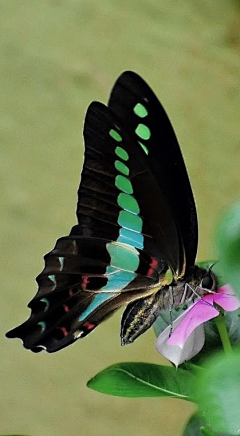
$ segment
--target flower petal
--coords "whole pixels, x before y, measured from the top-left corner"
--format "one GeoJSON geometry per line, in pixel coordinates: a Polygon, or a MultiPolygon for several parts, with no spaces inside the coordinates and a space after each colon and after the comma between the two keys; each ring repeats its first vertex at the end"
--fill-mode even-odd
{"type": "Polygon", "coordinates": [[[208,301],[205,301],[205,297],[195,303],[189,308],[187,312],[185,312],[184,316],[181,321],[173,332],[171,336],[168,340],[168,345],[177,345],[182,347],[189,336],[193,331],[195,329],[200,325],[205,322],[219,315],[219,311],[208,301]]]}
{"type": "Polygon", "coordinates": [[[159,336],[156,341],[156,350],[160,353],[166,358],[172,362],[177,366],[184,362],[184,361],[189,360],[197,354],[202,348],[204,344],[205,339],[204,328],[203,324],[202,324],[194,330],[189,336],[185,343],[184,343],[183,347],[176,345],[169,345],[168,340],[170,332],[171,326],[167,327],[159,336]]]}
{"type": "Polygon", "coordinates": [[[236,297],[232,288],[228,285],[225,285],[220,288],[219,288],[217,293],[215,294],[213,299],[215,303],[222,307],[224,310],[229,311],[233,311],[237,310],[240,306],[240,302],[237,297],[236,297]]]}

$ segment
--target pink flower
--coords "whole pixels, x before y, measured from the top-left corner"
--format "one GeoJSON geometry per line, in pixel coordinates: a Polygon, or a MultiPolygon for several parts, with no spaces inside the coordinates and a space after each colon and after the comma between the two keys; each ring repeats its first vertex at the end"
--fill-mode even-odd
{"type": "Polygon", "coordinates": [[[203,323],[219,315],[219,311],[215,306],[216,304],[221,307],[226,311],[234,311],[240,307],[240,302],[230,286],[226,285],[218,289],[217,293],[209,293],[194,303],[173,322],[172,326],[168,326],[157,338],[155,347],[157,351],[177,366],[187,360],[189,360],[201,350],[204,344],[205,338],[204,327],[203,323]],[[172,334],[170,334],[172,328],[172,334]]]}

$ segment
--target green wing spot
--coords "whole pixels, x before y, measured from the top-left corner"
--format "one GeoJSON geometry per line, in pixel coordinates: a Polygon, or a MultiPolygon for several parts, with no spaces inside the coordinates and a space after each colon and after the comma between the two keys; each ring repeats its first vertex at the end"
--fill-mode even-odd
{"type": "Polygon", "coordinates": [[[131,182],[125,177],[121,175],[118,175],[115,179],[115,184],[118,189],[128,194],[132,194],[133,192],[133,188],[131,182]]]}
{"type": "Polygon", "coordinates": [[[146,146],[139,141],[138,142],[139,144],[142,148],[144,152],[148,155],[149,153],[149,151],[146,146]]]}
{"type": "Polygon", "coordinates": [[[119,212],[118,223],[121,227],[132,230],[136,232],[141,233],[142,229],[143,223],[142,219],[137,215],[136,215],[124,210],[123,210],[119,212]]]}
{"type": "Polygon", "coordinates": [[[45,305],[44,312],[45,312],[49,309],[50,305],[49,300],[45,298],[41,298],[43,299],[38,300],[44,303],[45,305]]]}
{"type": "Polygon", "coordinates": [[[46,322],[42,321],[36,324],[41,327],[41,334],[46,328],[46,322]]]}
{"type": "Polygon", "coordinates": [[[149,128],[146,125],[139,123],[135,131],[138,136],[142,139],[147,140],[150,138],[151,134],[151,132],[149,128]]]}
{"type": "Polygon", "coordinates": [[[121,142],[122,141],[122,137],[120,135],[116,130],[112,129],[109,131],[109,134],[112,138],[118,142],[121,142]]]}
{"type": "Polygon", "coordinates": [[[55,275],[49,275],[48,278],[53,284],[52,291],[55,290],[55,289],[57,286],[56,278],[55,275]]]}
{"type": "Polygon", "coordinates": [[[120,193],[118,196],[117,200],[118,204],[122,209],[126,210],[135,214],[139,214],[140,211],[139,206],[135,198],[125,193],[120,193]]]}
{"type": "Polygon", "coordinates": [[[138,251],[133,247],[128,246],[127,248],[124,246],[120,244],[109,243],[105,245],[111,257],[111,266],[113,266],[116,268],[123,270],[132,271],[136,271],[139,265],[139,260],[138,251]]]}
{"type": "Polygon", "coordinates": [[[115,154],[123,160],[127,161],[129,159],[129,155],[128,154],[123,148],[118,146],[117,148],[116,146],[115,153],[115,154]]]}
{"type": "Polygon", "coordinates": [[[60,271],[62,271],[64,266],[64,257],[59,257],[58,260],[59,258],[60,267],[60,271]]]}
{"type": "Polygon", "coordinates": [[[116,160],[115,163],[115,168],[120,172],[123,174],[128,176],[129,174],[129,169],[125,164],[120,161],[116,160]]]}
{"type": "Polygon", "coordinates": [[[147,116],[148,115],[148,111],[147,110],[141,103],[137,103],[134,108],[133,110],[135,114],[141,118],[143,118],[147,116]]]}

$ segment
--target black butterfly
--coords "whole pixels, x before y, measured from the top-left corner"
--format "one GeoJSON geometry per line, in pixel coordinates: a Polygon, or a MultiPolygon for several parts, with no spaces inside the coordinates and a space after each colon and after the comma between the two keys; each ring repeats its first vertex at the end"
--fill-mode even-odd
{"type": "Polygon", "coordinates": [[[6,334],[9,338],[20,337],[25,347],[35,352],[44,350],[54,352],[87,335],[110,314],[122,305],[127,304],[121,323],[121,340],[123,345],[130,343],[150,327],[163,309],[174,307],[192,298],[197,289],[215,289],[216,283],[212,273],[194,265],[196,256],[198,235],[196,210],[192,191],[179,146],[171,124],[163,108],[150,88],[135,72],[124,72],[115,83],[107,106],[95,101],[88,108],[84,125],[85,157],[78,195],[77,212],[78,224],[73,227],[69,236],[58,239],[55,248],[45,256],[45,268],[37,278],[39,290],[28,306],[32,309],[31,318],[6,334]]]}

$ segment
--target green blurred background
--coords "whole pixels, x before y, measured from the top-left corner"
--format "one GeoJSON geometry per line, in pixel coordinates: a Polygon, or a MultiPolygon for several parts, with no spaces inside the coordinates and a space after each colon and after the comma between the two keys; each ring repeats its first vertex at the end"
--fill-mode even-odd
{"type": "Polygon", "coordinates": [[[129,347],[120,347],[120,313],[98,328],[93,335],[56,354],[50,355],[42,353],[35,355],[23,349],[20,342],[3,338],[6,331],[27,318],[29,311],[26,306],[37,290],[34,280],[43,267],[42,256],[53,248],[56,239],[68,233],[75,220],[76,197],[83,156],[82,129],[86,108],[93,99],[106,102],[114,81],[123,70],[132,69],[144,77],[156,92],[166,108],[180,141],[198,206],[200,237],[198,259],[214,258],[214,229],[220,214],[240,196],[239,168],[240,160],[239,118],[240,104],[239,86],[240,82],[240,2],[231,0],[186,0],[178,1],[148,0],[3,0],[0,3],[1,91],[1,172],[3,179],[1,207],[2,252],[1,271],[1,382],[0,433],[17,433],[41,436],[97,435],[102,436],[148,435],[179,436],[194,407],[181,401],[161,399],[124,399],[102,395],[86,388],[86,381],[104,367],[119,361],[145,361],[160,363],[165,361],[154,351],[154,335],[151,330],[129,347]]]}

